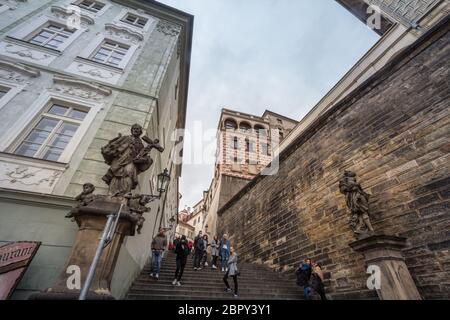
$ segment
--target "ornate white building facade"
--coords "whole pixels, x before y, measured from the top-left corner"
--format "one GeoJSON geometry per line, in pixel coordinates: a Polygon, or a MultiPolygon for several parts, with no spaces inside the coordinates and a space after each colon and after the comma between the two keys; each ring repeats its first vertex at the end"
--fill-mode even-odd
{"type": "Polygon", "coordinates": [[[48,1],[7,0],[0,2],[0,245],[12,241],[30,240],[43,242],[41,247],[15,293],[13,298],[25,298],[31,293],[50,287],[69,254],[77,229],[76,224],[64,218],[73,203],[73,198],[81,192],[82,184],[87,182],[94,183],[97,194],[106,194],[107,186],[100,180],[107,169],[99,149],[118,134],[127,135],[134,122],[142,125],[147,136],[158,139],[165,150],[162,154],[151,153],[154,162],[150,170],[140,176],[138,193],[156,194],[156,176],[166,168],[170,171],[171,180],[167,191],[159,201],[153,202],[146,219],[142,234],[126,239],[120,254],[112,285],[113,294],[120,299],[148,259],[151,239],[161,226],[174,233],[179,197],[178,180],[181,175],[181,165],[172,161],[181,149],[182,139],[172,139],[173,130],[184,128],[186,111],[193,22],[193,16],[153,1],[114,0],[76,1],[70,0],[48,1]]]}

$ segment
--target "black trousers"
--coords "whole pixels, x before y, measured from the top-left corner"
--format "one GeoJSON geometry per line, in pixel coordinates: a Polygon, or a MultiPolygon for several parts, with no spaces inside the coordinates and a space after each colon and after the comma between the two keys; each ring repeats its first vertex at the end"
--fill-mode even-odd
{"type": "Polygon", "coordinates": [[[315,288],[314,288],[316,292],[320,295],[322,301],[323,300],[327,300],[325,293],[325,289],[323,285],[322,285],[315,288]]]}
{"type": "Polygon", "coordinates": [[[208,252],[204,251],[201,259],[201,263],[200,261],[202,267],[204,267],[206,262],[207,262],[207,253],[208,252]]]}
{"type": "Polygon", "coordinates": [[[196,268],[200,268],[201,258],[202,260],[203,255],[203,251],[197,250],[196,250],[194,254],[194,267],[196,268]]]}
{"type": "MultiPolygon", "coordinates": [[[[237,296],[238,292],[238,284],[237,275],[234,275],[230,277],[232,277],[234,282],[234,292],[237,296]]],[[[225,272],[227,273],[225,274],[223,280],[227,288],[230,289],[230,286],[228,282],[229,272],[225,272]]]]}
{"type": "Polygon", "coordinates": [[[213,265],[217,266],[217,262],[218,256],[213,256],[212,259],[212,265],[213,265]]]}
{"type": "Polygon", "coordinates": [[[177,281],[180,281],[182,277],[187,261],[187,259],[177,258],[176,259],[176,266],[175,279],[177,279],[177,281]]]}

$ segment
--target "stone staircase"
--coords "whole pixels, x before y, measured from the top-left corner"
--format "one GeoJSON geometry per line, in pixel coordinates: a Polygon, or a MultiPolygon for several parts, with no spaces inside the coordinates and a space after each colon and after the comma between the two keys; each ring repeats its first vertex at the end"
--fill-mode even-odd
{"type": "MultiPolygon", "coordinates": [[[[224,274],[218,269],[214,270],[209,266],[199,271],[194,271],[193,266],[192,255],[190,255],[181,281],[182,286],[173,286],[172,283],[176,267],[175,260],[175,254],[171,252],[167,252],[162,262],[161,271],[159,281],[150,277],[150,265],[145,267],[139,277],[135,280],[128,293],[126,299],[131,300],[221,300],[234,299],[233,294],[224,292],[225,286],[222,279],[224,274]]],[[[238,264],[241,274],[239,277],[239,299],[248,300],[301,300],[303,296],[302,290],[295,284],[295,280],[287,278],[263,266],[243,263],[238,264]]],[[[234,286],[231,276],[229,282],[232,290],[234,286]]]]}

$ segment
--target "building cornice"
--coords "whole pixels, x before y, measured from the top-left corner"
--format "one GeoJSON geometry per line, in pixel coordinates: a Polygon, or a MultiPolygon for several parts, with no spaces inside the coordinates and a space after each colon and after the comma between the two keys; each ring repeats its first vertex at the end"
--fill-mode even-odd
{"type": "Polygon", "coordinates": [[[28,205],[47,207],[50,207],[69,210],[75,203],[75,200],[71,197],[62,196],[31,192],[9,189],[4,188],[0,188],[0,200],[28,205]]]}

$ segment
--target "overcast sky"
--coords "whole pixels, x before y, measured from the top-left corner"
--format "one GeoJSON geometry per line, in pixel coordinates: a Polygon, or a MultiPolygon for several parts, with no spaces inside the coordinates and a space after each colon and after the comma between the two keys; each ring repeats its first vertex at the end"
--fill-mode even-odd
{"type": "MultiPolygon", "coordinates": [[[[243,112],[260,115],[267,109],[298,120],[302,118],[370,48],[378,40],[378,36],[333,0],[159,0],[161,2],[192,14],[195,16],[190,82],[186,129],[191,131],[199,120],[205,129],[216,129],[221,108],[225,107],[243,112]]],[[[185,162],[180,183],[181,200],[180,210],[186,205],[192,206],[201,199],[203,190],[208,190],[213,174],[213,164],[188,164],[193,152],[189,143],[185,139],[185,162]]]]}

